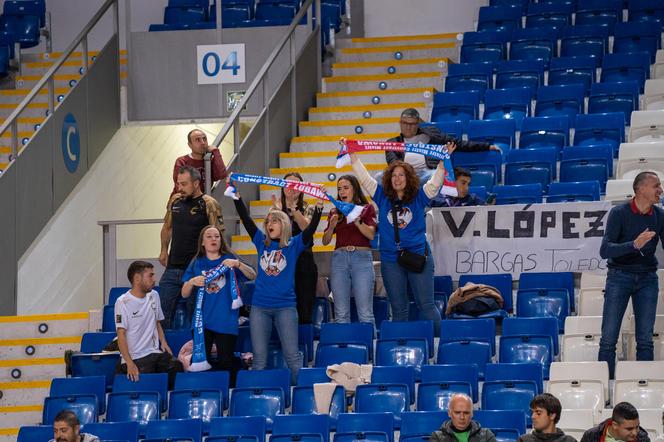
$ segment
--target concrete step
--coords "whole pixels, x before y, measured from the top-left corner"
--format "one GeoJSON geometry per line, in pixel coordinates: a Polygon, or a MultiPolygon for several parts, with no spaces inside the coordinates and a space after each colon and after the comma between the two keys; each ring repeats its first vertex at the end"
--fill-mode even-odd
{"type": "MultiPolygon", "coordinates": [[[[0,90],[0,103],[10,104],[11,103],[17,104],[21,103],[26,96],[30,92],[30,88],[21,88],[19,89],[10,89],[0,90]]],[[[48,92],[46,88],[43,88],[34,99],[32,103],[48,103],[48,92]]],[[[61,94],[64,98],[71,88],[67,87],[60,87],[55,89],[56,100],[61,94]]]]}
{"type": "Polygon", "coordinates": [[[74,350],[78,351],[80,349],[81,335],[77,336],[40,338],[14,339],[0,340],[0,360],[19,359],[23,358],[28,359],[51,358],[62,357],[66,350],[74,350]]]}
{"type": "Polygon", "coordinates": [[[434,87],[418,88],[392,89],[381,90],[377,88],[373,89],[341,92],[337,92],[317,93],[316,98],[317,106],[325,107],[336,106],[373,105],[380,104],[399,104],[424,101],[428,105],[433,101],[434,87]]]}
{"type": "Polygon", "coordinates": [[[17,381],[11,382],[4,382],[0,383],[0,390],[2,393],[0,400],[0,407],[19,406],[43,403],[43,399],[49,395],[51,380],[38,380],[36,381],[27,381],[21,382],[17,381]]]}
{"type": "Polygon", "coordinates": [[[442,75],[446,75],[449,61],[448,58],[435,57],[433,58],[427,58],[403,60],[390,60],[359,62],[337,63],[333,63],[332,68],[334,76],[343,75],[365,75],[394,74],[418,72],[439,71],[442,75]]]}
{"type": "MultiPolygon", "coordinates": [[[[317,166],[329,166],[335,164],[338,151],[338,150],[306,152],[290,152],[280,154],[280,159],[279,163],[281,168],[288,169],[298,169],[302,167],[317,166]]],[[[385,164],[385,157],[384,152],[379,152],[374,151],[370,152],[362,152],[358,153],[364,164],[385,164]]],[[[328,191],[333,192],[336,188],[336,182],[323,183],[328,187],[328,191]]],[[[276,188],[265,186],[266,188],[280,190],[276,188]]],[[[261,185],[261,190],[264,188],[261,185]]]]}
{"type": "Polygon", "coordinates": [[[28,405],[9,407],[0,407],[0,422],[3,428],[19,428],[23,426],[38,425],[42,422],[43,404],[36,405],[32,405],[28,405]],[[11,427],[5,427],[5,425],[11,425],[11,427]]]}
{"type": "MultiPolygon", "coordinates": [[[[56,74],[54,78],[55,88],[72,88],[80,79],[81,75],[77,73],[72,74],[56,74]]],[[[16,77],[16,89],[31,89],[42,79],[43,75],[24,75],[16,77]]]]}
{"type": "Polygon", "coordinates": [[[351,120],[315,121],[303,121],[299,123],[299,132],[300,136],[334,135],[338,135],[353,133],[357,134],[368,133],[382,133],[399,130],[399,117],[387,117],[385,118],[357,119],[351,120]]]}
{"type": "Polygon", "coordinates": [[[389,45],[381,47],[357,48],[358,47],[343,48],[338,50],[336,56],[336,60],[343,63],[354,62],[376,61],[397,60],[406,60],[424,58],[447,58],[457,63],[459,51],[456,42],[434,43],[418,43],[402,45],[389,45]]]}
{"type": "Polygon", "coordinates": [[[382,90],[389,89],[420,88],[432,87],[438,90],[443,90],[443,77],[440,72],[436,71],[430,72],[416,72],[393,74],[361,75],[353,76],[341,76],[327,77],[323,79],[323,92],[337,92],[376,89],[382,90]]]}
{"type": "MultiPolygon", "coordinates": [[[[248,235],[233,235],[232,238],[233,250],[244,250],[255,249],[253,243],[248,235]]],[[[322,242],[323,232],[318,232],[314,234],[314,246],[322,246],[322,242]]],[[[334,246],[335,240],[333,239],[331,243],[326,247],[334,246]]]]}
{"type": "MultiPolygon", "coordinates": [[[[35,118],[39,117],[44,118],[46,117],[46,112],[48,108],[48,102],[33,102],[35,103],[30,103],[27,107],[21,114],[22,117],[35,118]]],[[[0,103],[0,118],[4,119],[11,115],[18,105],[15,103],[0,103]]]]}
{"type": "MultiPolygon", "coordinates": [[[[42,125],[46,118],[47,117],[41,116],[35,117],[18,117],[18,126],[19,132],[35,132],[42,125]]],[[[0,118],[0,124],[3,124],[7,119],[3,117],[4,118],[0,118]]]]}
{"type": "Polygon", "coordinates": [[[339,148],[339,141],[341,137],[359,140],[386,140],[395,137],[399,135],[398,129],[392,132],[355,134],[353,133],[344,135],[306,136],[295,137],[291,139],[290,149],[290,153],[313,152],[330,151],[334,151],[338,152],[339,148]]]}
{"type": "Polygon", "coordinates": [[[77,312],[75,313],[66,313],[39,315],[7,316],[0,317],[0,339],[6,340],[11,339],[41,338],[64,337],[79,336],[90,330],[97,330],[91,326],[91,315],[87,312],[77,312]]]}
{"type": "Polygon", "coordinates": [[[441,34],[409,35],[403,36],[374,37],[370,37],[343,39],[337,39],[335,42],[337,49],[351,47],[356,48],[379,47],[399,45],[405,45],[424,42],[429,43],[453,43],[457,41],[457,33],[443,33],[441,34]]]}
{"type": "Polygon", "coordinates": [[[388,117],[395,118],[399,118],[404,108],[416,108],[424,120],[429,120],[430,111],[425,101],[419,102],[387,104],[368,104],[352,106],[344,106],[314,107],[309,109],[309,121],[343,120],[369,118],[383,118],[388,117]]]}
{"type": "MultiPolygon", "coordinates": [[[[327,219],[328,219],[327,215],[323,215],[317,229],[317,232],[323,232],[327,223],[327,219]]],[[[254,218],[254,221],[259,228],[262,229],[264,221],[264,218],[254,218]]],[[[245,225],[240,224],[240,235],[248,235],[248,234],[244,226],[245,225]]]]}
{"type": "Polygon", "coordinates": [[[63,354],[59,357],[35,359],[26,359],[0,360],[0,382],[41,380],[56,377],[63,377],[66,375],[63,354]]]}

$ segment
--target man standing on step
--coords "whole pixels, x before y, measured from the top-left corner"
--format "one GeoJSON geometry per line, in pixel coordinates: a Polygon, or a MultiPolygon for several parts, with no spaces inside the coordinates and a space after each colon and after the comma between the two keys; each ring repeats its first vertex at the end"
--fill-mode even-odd
{"type": "MultiPolygon", "coordinates": [[[[434,126],[430,126],[420,127],[421,119],[418,111],[413,108],[408,108],[402,111],[400,118],[400,135],[386,141],[393,142],[418,143],[429,144],[444,145],[450,142],[457,144],[456,151],[467,152],[475,152],[491,150],[500,150],[497,146],[487,143],[466,141],[462,141],[442,132],[434,126]]],[[[385,151],[387,165],[396,160],[404,161],[412,165],[420,179],[421,184],[426,182],[433,174],[438,164],[439,160],[433,157],[427,157],[420,154],[385,151]]],[[[381,179],[377,174],[376,179],[381,179]]]]}
{"type": "MultiPolygon", "coordinates": [[[[201,189],[201,176],[197,169],[190,166],[183,166],[178,171],[177,180],[178,192],[172,195],[167,206],[167,211],[161,233],[161,252],[159,258],[160,263],[166,268],[159,282],[161,303],[164,315],[163,328],[171,328],[176,305],[181,296],[182,276],[199,247],[198,238],[201,231],[206,225],[216,225],[223,234],[224,230],[223,220],[219,203],[212,197],[203,193],[201,189]]],[[[194,309],[194,297],[190,297],[187,301],[187,317],[191,320],[194,309]]]]}
{"type": "Polygon", "coordinates": [[[664,237],[664,210],[656,206],[660,201],[663,192],[660,180],[657,173],[646,171],[638,174],[633,181],[634,198],[630,201],[614,207],[609,213],[599,255],[607,261],[608,270],[605,289],[602,319],[602,331],[599,347],[598,360],[608,362],[610,379],[614,378],[616,355],[616,346],[624,314],[631,298],[635,319],[636,359],[642,361],[652,361],[654,357],[653,333],[659,289],[657,272],[658,262],[655,253],[658,244],[664,237]]]}
{"type": "Polygon", "coordinates": [[[198,170],[201,176],[201,190],[205,192],[205,168],[204,157],[207,153],[211,153],[211,185],[218,181],[224,179],[228,174],[219,149],[213,145],[209,145],[206,134],[201,129],[193,129],[187,134],[188,143],[191,153],[177,158],[174,165],[173,174],[174,187],[171,196],[178,191],[178,185],[177,181],[180,168],[184,166],[189,166],[198,170]]]}

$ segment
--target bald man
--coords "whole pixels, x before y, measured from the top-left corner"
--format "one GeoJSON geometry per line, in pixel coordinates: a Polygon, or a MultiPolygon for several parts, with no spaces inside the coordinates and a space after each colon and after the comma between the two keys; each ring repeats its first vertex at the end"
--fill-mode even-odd
{"type": "Polygon", "coordinates": [[[438,431],[433,432],[430,438],[430,442],[496,442],[495,435],[488,429],[482,428],[478,422],[472,420],[473,412],[473,406],[471,398],[464,394],[455,394],[451,398],[448,404],[448,415],[450,419],[444,423],[438,431]]]}

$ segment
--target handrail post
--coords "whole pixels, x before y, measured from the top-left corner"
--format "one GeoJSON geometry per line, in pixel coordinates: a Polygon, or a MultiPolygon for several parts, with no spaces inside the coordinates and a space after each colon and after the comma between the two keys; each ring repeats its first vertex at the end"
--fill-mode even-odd
{"type": "Polygon", "coordinates": [[[55,106],[55,91],[54,76],[50,76],[47,82],[48,104],[49,116],[53,115],[55,106]]]}
{"type": "Polygon", "coordinates": [[[294,137],[297,133],[297,123],[298,119],[297,110],[298,109],[297,102],[297,81],[296,58],[296,47],[294,35],[291,33],[290,40],[290,53],[291,79],[290,83],[291,95],[291,137],[294,137]]]}
{"type": "Polygon", "coordinates": [[[269,175],[270,162],[269,157],[269,138],[270,133],[269,128],[269,103],[268,80],[269,76],[267,70],[263,79],[263,109],[265,110],[264,125],[264,174],[269,175]]]}
{"type": "Polygon", "coordinates": [[[104,306],[108,301],[108,294],[111,288],[116,285],[117,267],[117,228],[116,224],[102,224],[103,236],[103,294],[104,306]]]}
{"type": "Polygon", "coordinates": [[[81,43],[82,57],[82,65],[83,71],[85,74],[88,70],[89,63],[88,58],[88,37],[87,35],[82,39],[81,43]]]}
{"type": "Polygon", "coordinates": [[[238,118],[233,125],[233,153],[235,154],[239,151],[239,147],[241,143],[241,139],[240,124],[239,118],[238,118]]]}
{"type": "Polygon", "coordinates": [[[11,134],[12,132],[11,139],[12,159],[15,160],[17,159],[19,147],[18,140],[18,121],[19,120],[15,119],[12,121],[11,128],[11,134]]]}
{"type": "Polygon", "coordinates": [[[204,165],[205,175],[204,190],[206,194],[210,195],[211,191],[212,183],[211,161],[212,153],[208,152],[204,155],[204,165]]]}

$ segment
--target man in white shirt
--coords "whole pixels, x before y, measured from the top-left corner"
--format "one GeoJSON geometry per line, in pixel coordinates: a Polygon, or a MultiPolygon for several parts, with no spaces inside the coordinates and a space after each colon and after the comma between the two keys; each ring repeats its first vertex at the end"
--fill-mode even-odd
{"type": "Polygon", "coordinates": [[[151,263],[143,261],[135,261],[129,267],[127,275],[131,285],[131,289],[117,299],[115,306],[115,320],[118,339],[118,344],[122,359],[116,372],[126,374],[131,381],[138,381],[140,373],[169,373],[169,387],[173,388],[176,373],[184,370],[179,360],[173,358],[172,352],[166,341],[163,329],[159,321],[164,319],[158,293],[153,290],[155,283],[154,268],[151,263]]]}

